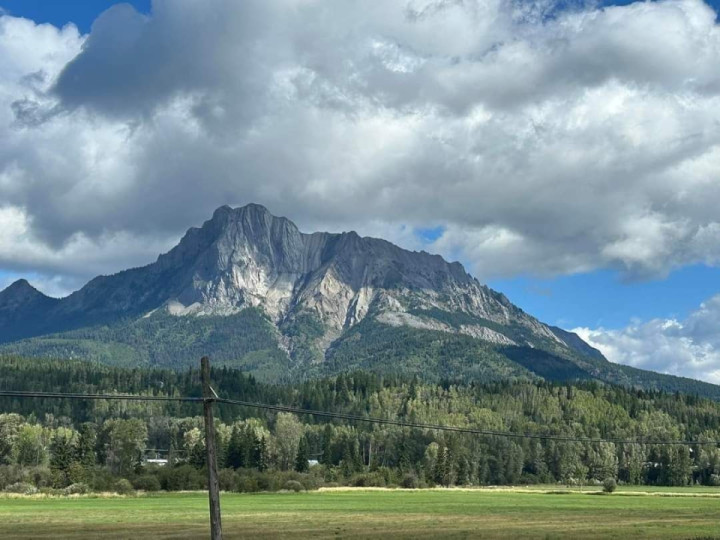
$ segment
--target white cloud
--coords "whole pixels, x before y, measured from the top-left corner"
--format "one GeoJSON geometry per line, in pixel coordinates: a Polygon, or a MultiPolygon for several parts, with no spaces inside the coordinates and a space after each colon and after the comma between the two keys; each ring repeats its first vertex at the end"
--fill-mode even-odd
{"type": "Polygon", "coordinates": [[[720,385],[720,334],[717,329],[720,325],[720,294],[705,302],[684,320],[668,319],[654,319],[646,322],[635,321],[623,329],[587,328],[577,328],[573,330],[588,343],[597,348],[611,361],[670,374],[696,378],[720,385]]]}
{"type": "Polygon", "coordinates": [[[7,269],[40,268],[51,264],[59,273],[71,276],[82,271],[91,275],[106,274],[115,270],[118,253],[122,254],[129,266],[151,263],[160,252],[172,247],[172,240],[167,238],[163,240],[156,239],[152,244],[145,239],[139,240],[127,232],[108,232],[92,238],[81,232],[77,232],[65,240],[61,246],[52,247],[35,236],[33,232],[32,221],[24,209],[9,206],[0,208],[0,260],[8,260],[13,262],[7,269]]]}
{"type": "Polygon", "coordinates": [[[557,1],[485,0],[462,2],[414,1],[402,2],[226,0],[154,0],[151,16],[140,15],[127,5],[114,6],[97,20],[90,36],[80,36],[74,26],[58,29],[2,14],[0,24],[0,206],[26,228],[20,235],[1,234],[0,267],[79,278],[136,264],[208,217],[216,206],[254,201],[295,220],[302,228],[357,229],[468,261],[480,278],[527,273],[557,275],[613,267],[632,277],[660,276],[674,268],[698,262],[717,264],[720,259],[720,181],[720,32],[714,11],[700,0],[670,0],[599,9],[587,1],[560,12],[557,1]],[[444,234],[430,246],[412,233],[417,227],[443,226],[444,234]]]}

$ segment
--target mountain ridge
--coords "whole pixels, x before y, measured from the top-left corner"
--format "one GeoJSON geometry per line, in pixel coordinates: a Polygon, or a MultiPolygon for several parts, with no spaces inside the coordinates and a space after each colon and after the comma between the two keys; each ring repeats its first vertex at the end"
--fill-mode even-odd
{"type": "MultiPolygon", "coordinates": [[[[328,325],[330,334],[336,334],[362,320],[371,308],[393,311],[409,298],[422,308],[430,307],[467,312],[499,324],[515,320],[547,338],[561,340],[547,327],[511,304],[504,296],[481,285],[458,262],[448,263],[438,255],[404,250],[384,240],[359,236],[356,232],[302,234],[289,219],[274,216],[263,206],[252,204],[240,208],[220,207],[202,227],[189,229],[176,247],[158,257],[154,263],[108,276],[98,276],[78,291],[53,303],[45,317],[63,330],[106,322],[122,317],[144,315],[154,310],[164,308],[174,315],[199,314],[230,314],[249,306],[261,306],[274,322],[281,323],[298,308],[312,312],[328,325]],[[448,296],[444,302],[437,293],[448,296]]],[[[407,315],[404,323],[421,325],[417,316],[407,315]]],[[[479,331],[483,338],[492,340],[493,331],[479,331]]]]}
{"type": "Polygon", "coordinates": [[[288,375],[303,377],[362,366],[378,371],[413,372],[430,377],[490,378],[517,377],[579,377],[632,384],[643,376],[617,369],[576,334],[542,323],[470,275],[459,262],[446,262],[440,255],[405,250],[385,240],[359,236],[356,232],[330,233],[302,233],[290,219],[273,216],[263,205],[251,204],[238,208],[220,207],[199,227],[190,228],[177,245],[148,265],[94,278],[81,289],[62,299],[48,298],[22,279],[0,293],[0,351],[36,356],[63,356],[93,359],[109,363],[179,365],[200,348],[225,363],[255,370],[270,379],[288,375]]]}

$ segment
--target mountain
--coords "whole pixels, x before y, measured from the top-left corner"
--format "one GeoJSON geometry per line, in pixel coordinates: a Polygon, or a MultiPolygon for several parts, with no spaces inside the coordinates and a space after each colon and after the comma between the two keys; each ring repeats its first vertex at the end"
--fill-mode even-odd
{"type": "Polygon", "coordinates": [[[287,218],[273,216],[266,208],[252,203],[241,208],[220,207],[202,227],[189,229],[178,245],[147,266],[96,278],[65,299],[48,298],[21,279],[0,294],[0,351],[25,355],[91,359],[114,364],[182,367],[196,363],[199,355],[210,354],[220,363],[236,366],[267,380],[289,380],[360,368],[390,373],[413,374],[436,379],[490,380],[539,377],[554,380],[595,379],[653,388],[692,385],[685,380],[637,371],[627,371],[609,362],[576,335],[542,323],[469,275],[459,262],[449,263],[438,255],[407,251],[381,239],[359,237],[355,232],[304,234],[287,218]]]}
{"type": "Polygon", "coordinates": [[[30,336],[42,331],[51,331],[50,327],[45,327],[41,316],[50,310],[59,301],[45,295],[33,287],[24,279],[20,279],[12,284],[0,293],[0,338],[4,341],[10,341],[30,336]],[[39,314],[42,319],[35,320],[39,314]]]}

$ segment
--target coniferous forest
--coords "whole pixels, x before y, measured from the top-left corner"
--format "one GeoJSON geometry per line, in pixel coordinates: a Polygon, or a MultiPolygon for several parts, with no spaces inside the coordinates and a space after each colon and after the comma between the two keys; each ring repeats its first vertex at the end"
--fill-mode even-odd
{"type": "MultiPolygon", "coordinates": [[[[611,479],[621,483],[681,486],[691,484],[720,485],[720,450],[715,444],[663,445],[657,443],[670,440],[714,441],[720,439],[720,403],[696,396],[632,389],[592,382],[565,384],[537,381],[496,382],[484,384],[428,383],[416,379],[357,372],[290,385],[268,385],[229,367],[212,370],[213,388],[225,398],[418,423],[428,423],[496,431],[569,437],[633,440],[639,443],[563,441],[468,434],[320,418],[225,404],[215,405],[221,486],[224,490],[251,491],[286,489],[311,489],[324,485],[423,487],[437,485],[599,484],[611,479]]],[[[0,489],[20,491],[153,490],[202,489],[206,481],[202,411],[200,403],[62,400],[39,398],[0,397],[0,489]],[[160,467],[157,458],[168,461],[160,467]]],[[[200,397],[200,372],[111,367],[82,362],[1,357],[0,362],[0,389],[74,393],[124,393],[158,396],[200,397]]]]}

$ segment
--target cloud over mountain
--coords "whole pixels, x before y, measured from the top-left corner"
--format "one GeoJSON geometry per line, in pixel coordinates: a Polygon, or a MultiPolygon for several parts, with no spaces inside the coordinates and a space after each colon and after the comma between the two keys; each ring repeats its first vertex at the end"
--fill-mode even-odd
{"type": "Polygon", "coordinates": [[[587,342],[600,350],[611,361],[649,370],[695,378],[716,384],[720,382],[720,337],[717,330],[720,325],[720,294],[704,302],[684,320],[670,319],[654,319],[646,322],[636,321],[621,329],[600,329],[578,328],[573,330],[587,342]]]}
{"type": "Polygon", "coordinates": [[[559,10],[559,3],[497,0],[380,2],[154,0],[150,16],[119,4],[100,16],[87,37],[71,26],[61,29],[3,15],[0,24],[0,267],[78,278],[146,262],[175,241],[189,221],[197,223],[217,205],[259,201],[296,218],[302,229],[326,228],[380,235],[409,247],[422,247],[470,262],[480,278],[531,272],[553,275],[613,267],[632,277],[654,276],[693,262],[716,264],[720,255],[719,184],[720,146],[720,35],[715,12],[700,0],[670,0],[604,8],[581,4],[559,10]],[[441,227],[442,235],[432,242],[415,233],[418,227],[441,227]]]}

